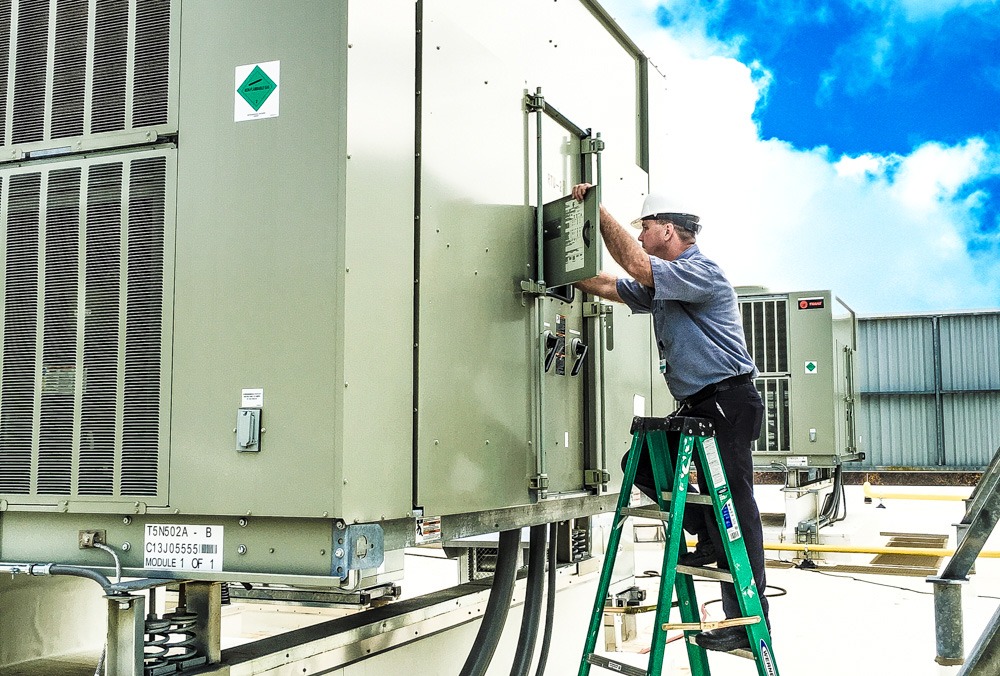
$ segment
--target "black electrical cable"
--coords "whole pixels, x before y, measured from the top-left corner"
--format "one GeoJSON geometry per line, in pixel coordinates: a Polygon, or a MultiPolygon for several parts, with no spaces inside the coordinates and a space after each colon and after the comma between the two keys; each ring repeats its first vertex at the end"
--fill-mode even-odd
{"type": "Polygon", "coordinates": [[[53,576],[57,575],[81,577],[89,579],[98,583],[109,595],[112,584],[108,578],[100,573],[89,569],[70,565],[56,564],[51,564],[48,569],[48,574],[53,576]]]}
{"type": "Polygon", "coordinates": [[[538,663],[536,667],[535,676],[543,676],[544,674],[550,648],[553,630],[556,595],[556,577],[558,526],[558,522],[550,523],[548,550],[547,603],[545,621],[545,626],[542,643],[540,650],[538,663]]]}
{"type": "Polygon", "coordinates": [[[528,573],[520,632],[510,676],[527,676],[531,664],[537,637],[545,579],[544,572],[546,548],[546,524],[530,527],[528,573]]]}
{"type": "Polygon", "coordinates": [[[511,602],[520,553],[520,528],[500,532],[497,560],[491,592],[479,631],[464,665],[459,676],[483,676],[488,668],[502,633],[511,602]]]}

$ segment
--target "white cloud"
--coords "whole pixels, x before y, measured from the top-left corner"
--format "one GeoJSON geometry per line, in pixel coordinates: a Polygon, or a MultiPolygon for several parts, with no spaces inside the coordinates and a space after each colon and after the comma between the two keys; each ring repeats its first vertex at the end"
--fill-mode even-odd
{"type": "Polygon", "coordinates": [[[929,142],[905,156],[868,154],[852,157],[833,157],[827,148],[800,149],[778,139],[762,139],[752,116],[765,95],[771,76],[760,64],[749,66],[734,59],[730,44],[720,46],[721,55],[703,55],[700,49],[712,41],[696,34],[682,41],[656,26],[648,12],[644,15],[626,0],[614,0],[609,6],[627,8],[630,18],[617,17],[664,74],[670,103],[665,111],[652,112],[664,125],[651,141],[651,177],[653,189],[680,194],[700,213],[705,227],[700,238],[703,250],[721,264],[734,284],[763,285],[776,290],[802,290],[830,288],[861,312],[871,313],[994,307],[1000,304],[1000,263],[973,258],[965,244],[975,208],[983,198],[968,195],[970,183],[986,172],[998,173],[998,151],[980,138],[953,145],[929,142]]]}

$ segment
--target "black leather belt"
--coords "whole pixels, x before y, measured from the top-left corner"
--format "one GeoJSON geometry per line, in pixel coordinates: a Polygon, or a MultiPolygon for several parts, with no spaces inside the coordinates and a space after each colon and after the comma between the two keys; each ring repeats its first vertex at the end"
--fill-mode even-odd
{"type": "Polygon", "coordinates": [[[742,374],[736,376],[730,377],[716,383],[706,386],[691,396],[680,402],[683,407],[692,407],[704,401],[719,392],[747,384],[752,381],[750,374],[742,374]]]}

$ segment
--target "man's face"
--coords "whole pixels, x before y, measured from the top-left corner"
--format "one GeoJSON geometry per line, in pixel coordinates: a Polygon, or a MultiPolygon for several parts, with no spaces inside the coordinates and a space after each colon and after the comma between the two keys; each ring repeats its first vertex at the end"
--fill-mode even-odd
{"type": "Polygon", "coordinates": [[[649,220],[642,220],[641,231],[638,239],[647,253],[661,257],[666,250],[669,239],[674,234],[672,225],[664,221],[649,220]]]}

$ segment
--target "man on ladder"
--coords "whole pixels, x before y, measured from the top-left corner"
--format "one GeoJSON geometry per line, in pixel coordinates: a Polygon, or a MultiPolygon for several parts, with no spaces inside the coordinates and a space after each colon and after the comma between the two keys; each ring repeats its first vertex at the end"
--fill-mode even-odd
{"type": "MultiPolygon", "coordinates": [[[[675,208],[663,196],[651,194],[644,201],[641,215],[631,223],[641,231],[637,241],[601,205],[599,226],[609,253],[633,279],[619,278],[606,272],[575,285],[583,291],[627,305],[636,313],[651,313],[659,354],[659,368],[673,397],[681,403],[676,415],[706,417],[714,423],[717,442],[764,614],[767,621],[768,603],[763,594],[766,587],[762,525],[753,492],[753,465],[751,444],[760,434],[763,406],[752,380],[758,372],[747,350],[735,291],[717,264],[702,255],[695,241],[701,226],[698,217],[675,208]]],[[[698,537],[697,547],[678,562],[684,565],[703,565],[714,562],[721,568],[728,567],[719,529],[710,505],[690,504],[685,511],[684,528],[698,537]]],[[[731,626],[698,633],[694,641],[706,650],[729,651],[750,647],[745,627],[731,626]]],[[[648,454],[642,455],[635,484],[655,499],[655,486],[648,454]]],[[[731,583],[721,583],[723,608],[727,619],[741,616],[737,593],[731,583]]],[[[574,186],[572,195],[580,201],[592,186],[585,183],[574,186]]],[[[709,494],[705,468],[697,468],[701,493],[709,494]]]]}

